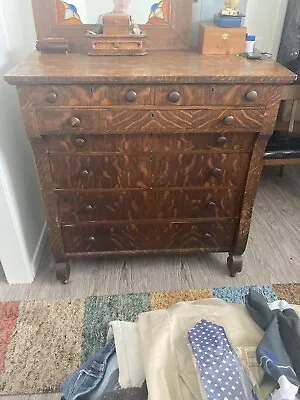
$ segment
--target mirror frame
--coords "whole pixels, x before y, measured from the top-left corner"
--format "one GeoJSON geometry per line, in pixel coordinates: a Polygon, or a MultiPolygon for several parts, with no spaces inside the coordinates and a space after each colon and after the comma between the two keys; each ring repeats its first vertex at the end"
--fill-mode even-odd
{"type": "MultiPolygon", "coordinates": [[[[88,53],[88,41],[86,35],[86,30],[94,28],[94,25],[63,25],[57,23],[55,0],[32,0],[33,11],[37,37],[37,48],[43,47],[49,52],[59,51],[63,43],[68,46],[71,52],[84,53],[88,53]]],[[[192,14],[192,0],[170,0],[170,16],[168,24],[162,25],[141,25],[142,29],[147,33],[147,48],[154,50],[188,50],[190,45],[192,14]]]]}

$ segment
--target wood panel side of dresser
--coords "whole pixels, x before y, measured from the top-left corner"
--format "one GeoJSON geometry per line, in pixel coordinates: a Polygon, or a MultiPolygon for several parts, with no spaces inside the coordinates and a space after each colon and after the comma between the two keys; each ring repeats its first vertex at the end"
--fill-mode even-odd
{"type": "Polygon", "coordinates": [[[46,145],[42,137],[35,137],[30,140],[36,164],[40,186],[46,216],[48,224],[48,228],[50,236],[52,252],[56,262],[61,262],[65,261],[65,255],[64,251],[61,227],[59,220],[57,204],[57,198],[54,189],[53,180],[46,145]]]}
{"type": "Polygon", "coordinates": [[[242,255],[246,249],[249,233],[254,203],[264,163],[263,160],[265,149],[268,141],[274,130],[280,104],[282,96],[283,88],[282,86],[272,86],[269,91],[268,100],[262,127],[253,150],[246,182],[244,195],[241,207],[240,216],[234,248],[232,254],[235,255],[242,255]]]}

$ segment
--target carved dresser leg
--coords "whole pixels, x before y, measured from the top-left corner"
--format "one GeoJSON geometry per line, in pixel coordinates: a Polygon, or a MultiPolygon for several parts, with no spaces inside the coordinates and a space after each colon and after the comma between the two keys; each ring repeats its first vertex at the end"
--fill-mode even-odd
{"type": "Polygon", "coordinates": [[[229,254],[229,256],[227,259],[227,264],[230,274],[231,277],[235,277],[238,272],[239,274],[242,270],[243,266],[243,259],[241,255],[235,255],[229,254]]]}
{"type": "Polygon", "coordinates": [[[67,259],[65,263],[60,263],[56,264],[56,278],[64,284],[68,284],[69,283],[70,269],[70,263],[67,259]]]}

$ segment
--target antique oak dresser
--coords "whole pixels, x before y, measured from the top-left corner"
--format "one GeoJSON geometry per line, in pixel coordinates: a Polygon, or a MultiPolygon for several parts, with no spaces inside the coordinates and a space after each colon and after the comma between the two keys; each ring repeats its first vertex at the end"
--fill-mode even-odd
{"type": "Polygon", "coordinates": [[[157,51],[143,57],[111,57],[95,58],[82,54],[40,54],[36,51],[6,76],[7,82],[17,86],[26,129],[35,157],[52,244],[53,255],[58,263],[57,278],[67,283],[69,276],[69,259],[76,257],[92,257],[166,253],[229,252],[228,265],[232,277],[242,269],[242,255],[245,249],[249,232],[252,210],[263,162],[263,154],[268,138],[272,133],[280,102],[282,86],[294,81],[294,75],[271,60],[252,61],[236,56],[204,56],[182,51],[162,52],[157,51]]]}

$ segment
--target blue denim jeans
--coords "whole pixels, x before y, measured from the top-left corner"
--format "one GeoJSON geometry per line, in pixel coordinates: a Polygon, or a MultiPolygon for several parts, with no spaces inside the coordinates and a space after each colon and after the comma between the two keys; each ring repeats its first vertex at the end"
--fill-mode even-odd
{"type": "Polygon", "coordinates": [[[111,391],[120,388],[118,381],[118,362],[114,343],[109,341],[102,347],[82,365],[75,371],[68,376],[61,386],[62,395],[65,400],[77,400],[75,399],[88,400],[99,399],[102,394],[107,390],[111,391]]]}

